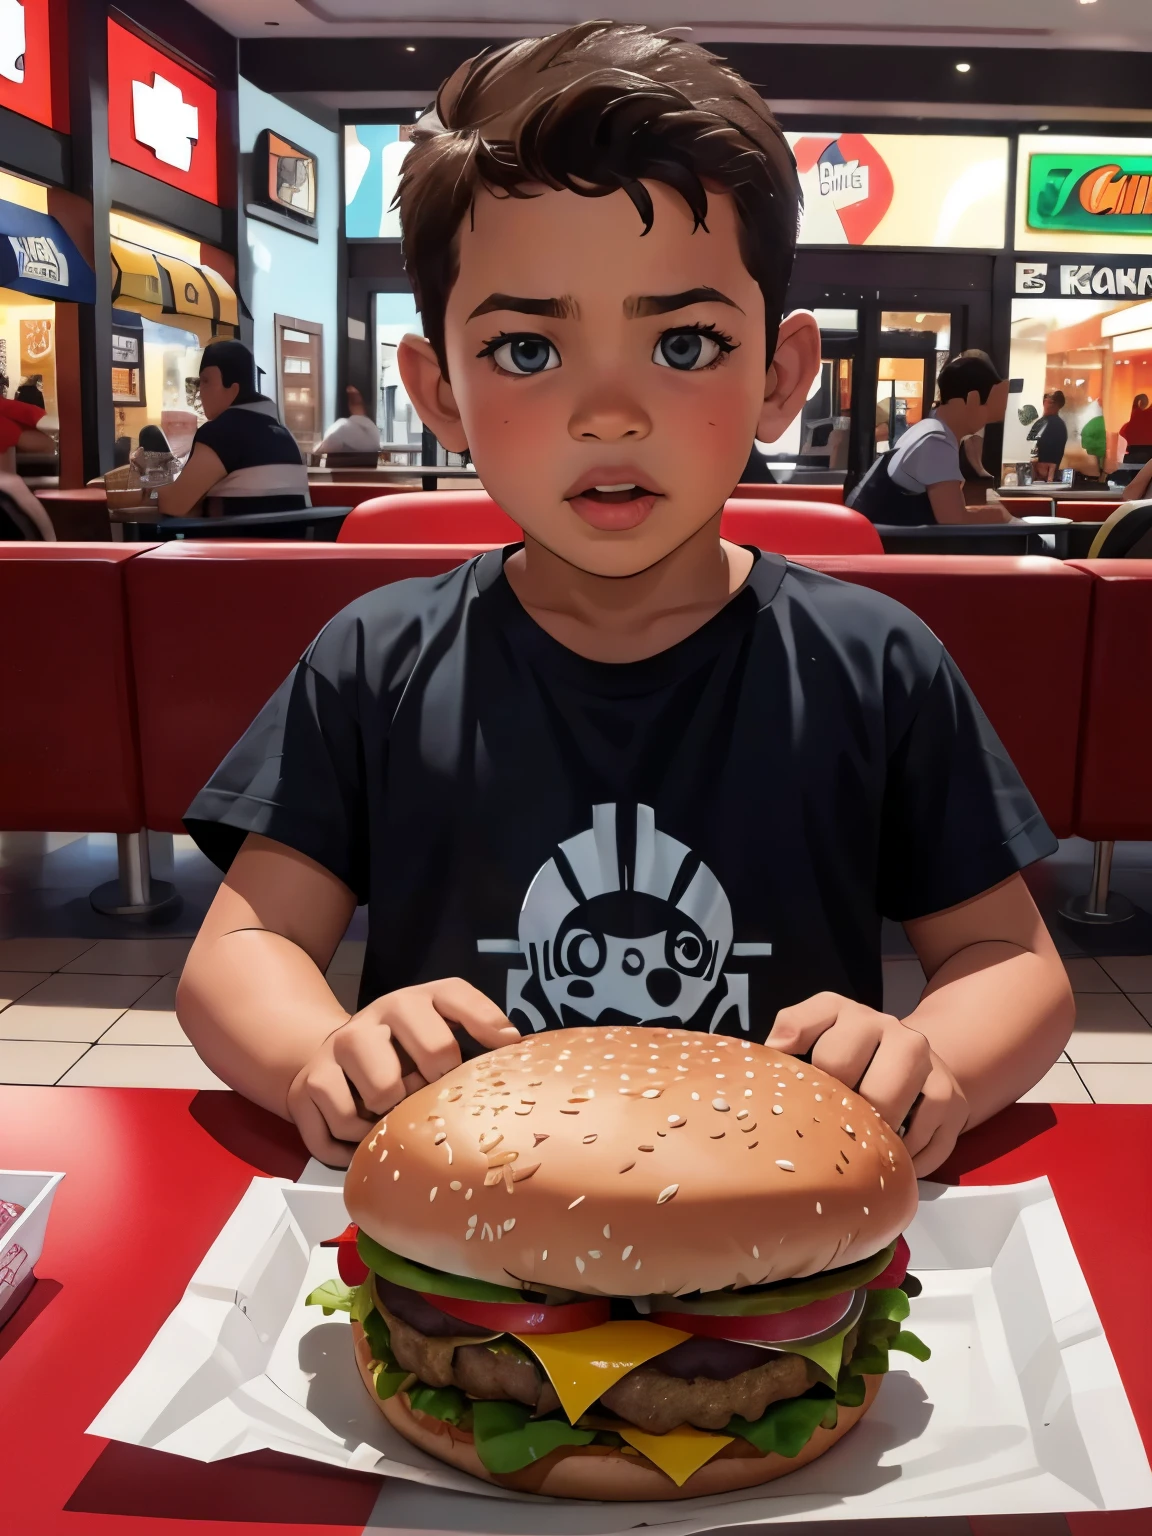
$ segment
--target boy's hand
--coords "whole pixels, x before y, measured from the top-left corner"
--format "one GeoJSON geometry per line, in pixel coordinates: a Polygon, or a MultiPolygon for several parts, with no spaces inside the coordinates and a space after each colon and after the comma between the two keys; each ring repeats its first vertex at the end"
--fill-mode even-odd
{"type": "Polygon", "coordinates": [[[355,1148],[372,1124],[408,1094],[444,1075],[462,1061],[461,1051],[450,1025],[456,1024],[489,1050],[520,1038],[501,1010],[476,988],[457,977],[395,990],[373,1001],[331,1034],[296,1076],[288,1092],[287,1107],[309,1151],[328,1166],[348,1166],[355,1148]]]}
{"type": "Polygon", "coordinates": [[[968,1119],[968,1106],[964,1093],[947,1065],[933,1052],[925,1036],[893,1016],[883,1014],[838,994],[824,992],[779,1012],[765,1043],[795,1056],[811,1052],[811,1064],[855,1089],[877,1109],[890,1126],[898,1129],[911,1114],[903,1139],[918,1176],[923,1178],[946,1160],[968,1119]]]}

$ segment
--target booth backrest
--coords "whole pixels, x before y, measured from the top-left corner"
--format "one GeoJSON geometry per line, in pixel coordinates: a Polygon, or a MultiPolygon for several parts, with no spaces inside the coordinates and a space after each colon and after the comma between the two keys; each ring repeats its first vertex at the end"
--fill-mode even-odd
{"type": "Polygon", "coordinates": [[[810,501],[788,501],[781,498],[759,501],[744,498],[727,501],[721,521],[721,535],[732,542],[754,546],[791,556],[813,554],[884,555],[882,543],[874,525],[860,513],[839,504],[810,501]]]}
{"type": "Polygon", "coordinates": [[[1055,510],[1057,516],[1069,518],[1077,522],[1103,522],[1122,504],[1120,498],[1106,500],[1088,499],[1066,500],[1057,500],[1055,510]]]}
{"type": "Polygon", "coordinates": [[[378,481],[368,482],[351,480],[344,481],[309,481],[309,494],[313,507],[356,507],[367,501],[382,499],[390,495],[411,494],[411,487],[403,486],[391,487],[378,481]]]}
{"type": "Polygon", "coordinates": [[[1152,654],[1152,560],[1099,559],[1069,562],[1093,578],[1091,643],[1086,674],[1086,704],[1082,724],[1075,832],[1088,839],[1152,839],[1152,654]]]}
{"type": "Polygon", "coordinates": [[[843,485],[818,485],[785,483],[777,484],[766,484],[750,482],[738,484],[732,491],[730,499],[750,498],[758,500],[765,499],[780,499],[796,501],[815,501],[828,503],[843,504],[844,494],[843,485]]]}
{"type": "Polygon", "coordinates": [[[131,682],[132,655],[126,624],[123,576],[146,546],[30,542],[0,544],[0,811],[0,826],[6,830],[133,832],[145,826],[131,682]]]}
{"type": "MultiPolygon", "coordinates": [[[[519,526],[483,491],[413,492],[362,502],[347,516],[339,535],[339,543],[511,543],[523,537],[519,526]]],[[[860,514],[833,502],[818,503],[815,498],[742,498],[727,503],[721,530],[726,538],[786,553],[881,553],[883,548],[872,524],[860,514]]]]}
{"type": "Polygon", "coordinates": [[[140,723],[140,746],[148,827],[158,830],[178,831],[187,805],[327,621],[343,607],[365,592],[407,577],[442,574],[478,552],[476,547],[356,546],[294,542],[189,541],[159,546],[128,566],[127,592],[140,723]]]}
{"type": "Polygon", "coordinates": [[[1077,758],[1083,700],[1092,579],[1084,569],[1041,557],[887,555],[880,557],[800,557],[798,562],[885,593],[915,612],[939,638],[959,666],[1056,836],[1069,837],[1074,829],[1077,758]]]}

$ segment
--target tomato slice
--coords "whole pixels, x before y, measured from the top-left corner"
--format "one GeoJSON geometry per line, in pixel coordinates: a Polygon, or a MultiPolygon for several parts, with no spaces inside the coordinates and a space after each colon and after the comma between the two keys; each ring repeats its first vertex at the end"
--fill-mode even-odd
{"type": "Polygon", "coordinates": [[[910,1250],[906,1241],[902,1235],[897,1240],[893,1259],[885,1270],[867,1284],[867,1289],[878,1289],[898,1287],[907,1275],[910,1258],[910,1250]]]}
{"type": "Polygon", "coordinates": [[[849,1313],[854,1293],[848,1292],[835,1297],[818,1300],[785,1312],[756,1316],[715,1316],[669,1312],[652,1312],[651,1321],[699,1336],[738,1342],[766,1343],[802,1339],[825,1331],[841,1321],[849,1313]]]}
{"type": "Polygon", "coordinates": [[[422,1293],[426,1300],[448,1315],[465,1322],[492,1328],[501,1332],[548,1334],[571,1332],[593,1327],[608,1321],[610,1316],[610,1304],[607,1298],[598,1298],[563,1304],[483,1302],[422,1293]]]}
{"type": "Polygon", "coordinates": [[[359,1286],[367,1278],[369,1270],[357,1251],[358,1228],[356,1224],[349,1224],[342,1233],[332,1239],[322,1241],[320,1247],[337,1247],[337,1260],[339,1277],[349,1286],[359,1286]]]}

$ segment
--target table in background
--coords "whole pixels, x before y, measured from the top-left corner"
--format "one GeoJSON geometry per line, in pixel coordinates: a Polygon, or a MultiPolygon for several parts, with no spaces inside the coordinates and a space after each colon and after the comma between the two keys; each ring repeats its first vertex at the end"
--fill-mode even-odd
{"type": "MultiPolygon", "coordinates": [[[[222,1536],[242,1522],[245,1536],[344,1536],[365,1526],[382,1486],[381,1480],[271,1453],[252,1454],[207,1465],[84,1435],[84,1429],[138,1361],[254,1175],[298,1178],[306,1156],[292,1128],[231,1093],[215,1091],[0,1087],[0,1165],[66,1171],[50,1219],[36,1286],[0,1334],[0,1440],[5,1460],[4,1528],[19,1536],[222,1536]]],[[[1152,1105],[1017,1105],[968,1135],[938,1177],[953,1184],[1008,1183],[1048,1174],[1099,1311],[1146,1446],[1152,1447],[1152,1314],[1143,1280],[1152,1262],[1152,1105]]],[[[1152,1511],[920,1522],[934,1536],[1044,1536],[1149,1536],[1152,1511]]],[[[908,1521],[868,1522],[869,1535],[913,1536],[908,1521]]]]}
{"type": "Polygon", "coordinates": [[[1071,558],[1071,532],[1074,527],[1090,528],[1091,524],[1074,525],[1056,518],[1047,518],[1042,521],[1012,524],[999,523],[904,526],[876,525],[885,552],[895,554],[952,554],[1017,556],[1022,555],[1045,555],[1060,559],[1071,558]]]}
{"type": "Polygon", "coordinates": [[[344,520],[351,509],[348,505],[313,507],[290,511],[201,518],[158,518],[155,508],[126,508],[109,512],[110,520],[124,541],[152,543],[183,539],[274,539],[298,541],[335,542],[344,520]]]}
{"type": "Polygon", "coordinates": [[[34,493],[44,506],[52,523],[58,539],[62,541],[109,542],[112,538],[104,486],[99,485],[65,489],[39,489],[34,493]]]}

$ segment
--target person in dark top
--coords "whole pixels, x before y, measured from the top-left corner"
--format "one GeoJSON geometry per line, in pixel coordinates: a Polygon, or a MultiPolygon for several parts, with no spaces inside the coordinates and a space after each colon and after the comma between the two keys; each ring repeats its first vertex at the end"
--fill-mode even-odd
{"type": "Polygon", "coordinates": [[[922,621],[883,595],[719,539],[720,512],[755,440],[776,441],[801,409],[820,363],[819,330],[810,314],[782,317],[799,207],[796,169],[778,126],[756,91],[701,48],[643,27],[592,21],[464,63],[416,126],[399,191],[406,255],[425,332],[398,349],[406,392],[448,450],[469,448],[489,492],[525,530],[524,540],[437,577],[400,582],[358,599],[329,623],[190,807],[186,827],[226,874],[180,980],[176,1011],[195,1046],[228,1083],[295,1122],[315,1155],[344,1164],[372,1119],[461,1059],[531,1030],[623,1022],[697,1029],[771,1043],[856,1086],[904,1137],[920,1174],[938,1167],[959,1134],[1031,1086],[1061,1052],[1074,1016],[1065,972],[1018,871],[1057,845],[955,665],[922,621]],[[931,983],[905,1021],[882,1014],[880,932],[884,915],[903,922],[931,983]],[[367,905],[368,935],[358,1011],[349,1016],[323,974],[357,904],[367,905]]]}
{"type": "Polygon", "coordinates": [[[211,342],[202,355],[199,382],[201,404],[208,421],[196,431],[188,461],[176,480],[158,490],[158,510],[165,516],[220,515],[298,510],[311,506],[305,465],[293,436],[281,425],[275,402],[255,391],[255,362],[249,349],[236,339],[211,342]]]}
{"type": "Polygon", "coordinates": [[[1036,480],[1051,481],[1059,467],[1065,451],[1068,435],[1068,429],[1059,413],[1065,406],[1066,400],[1062,391],[1058,389],[1045,394],[1043,401],[1043,412],[1030,429],[1027,440],[1037,443],[1033,465],[1033,473],[1036,480]]]}
{"type": "Polygon", "coordinates": [[[845,499],[847,504],[880,526],[909,526],[1013,521],[1003,507],[985,500],[970,505],[965,497],[961,443],[991,422],[1004,419],[1009,382],[1001,378],[990,358],[979,350],[969,350],[950,359],[941,370],[937,384],[940,400],[934,412],[903,432],[895,446],[877,458],[845,499]]]}

